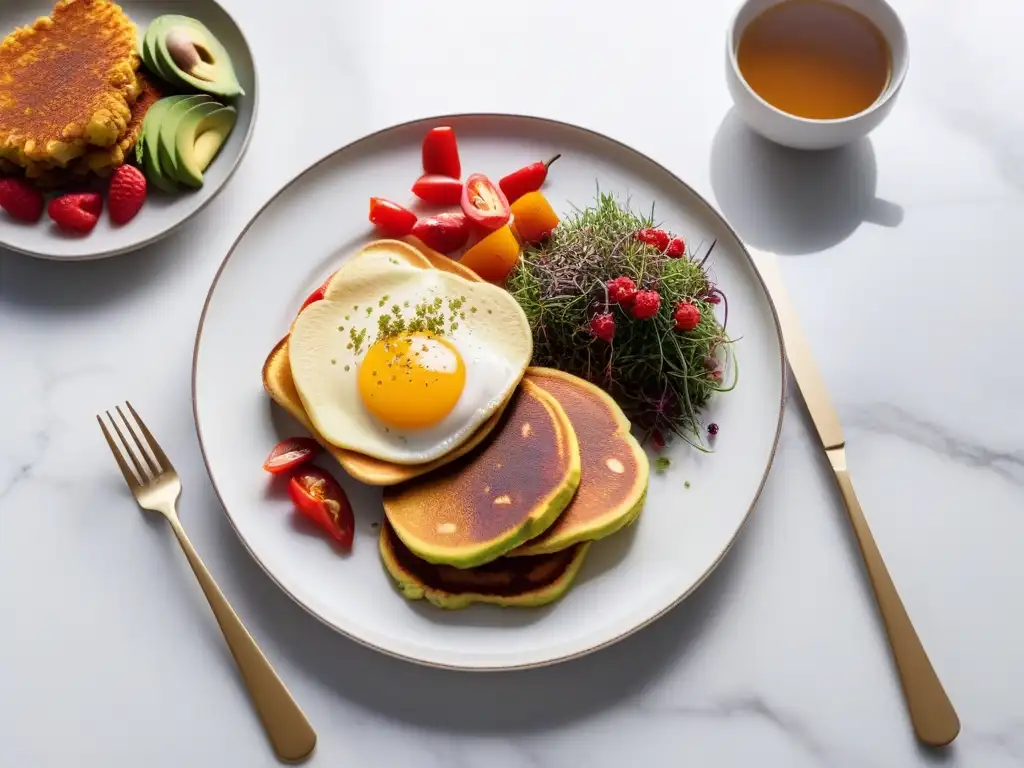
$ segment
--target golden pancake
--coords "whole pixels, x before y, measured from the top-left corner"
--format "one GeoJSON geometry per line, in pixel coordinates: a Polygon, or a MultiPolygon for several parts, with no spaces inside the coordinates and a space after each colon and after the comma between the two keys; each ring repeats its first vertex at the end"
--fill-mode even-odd
{"type": "Polygon", "coordinates": [[[131,118],[130,106],[136,87],[135,70],[139,67],[137,28],[119,6],[106,0],[59,0],[50,15],[12,32],[0,44],[0,156],[23,168],[63,166],[86,152],[89,146],[112,147],[123,136],[131,118]]]}
{"type": "Polygon", "coordinates": [[[385,513],[396,534],[415,555],[432,563],[471,568],[495,559],[546,530],[571,501],[580,479],[580,455],[578,441],[565,413],[553,397],[530,381],[522,380],[491,437],[474,452],[426,476],[384,490],[383,501],[385,513]]]}
{"type": "Polygon", "coordinates": [[[600,388],[573,375],[555,369],[534,367],[527,370],[525,379],[542,388],[556,399],[568,416],[580,444],[581,470],[580,484],[572,501],[550,528],[508,554],[516,556],[544,554],[561,550],[581,542],[598,540],[616,532],[636,519],[643,508],[649,480],[649,462],[640,444],[630,433],[630,423],[614,400],[600,388]]]}
{"type": "Polygon", "coordinates": [[[582,564],[590,544],[586,542],[553,554],[512,558],[503,557],[473,569],[460,569],[445,565],[433,565],[414,556],[395,534],[386,522],[380,532],[379,548],[383,564],[403,596],[410,600],[426,599],[441,608],[460,609],[476,602],[493,604],[505,607],[539,607],[562,597],[570,587],[582,564]]]}

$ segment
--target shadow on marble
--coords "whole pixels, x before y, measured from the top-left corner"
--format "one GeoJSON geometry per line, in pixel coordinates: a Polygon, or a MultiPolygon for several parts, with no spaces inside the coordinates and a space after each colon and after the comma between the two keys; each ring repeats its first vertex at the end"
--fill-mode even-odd
{"type": "Polygon", "coordinates": [[[194,224],[178,231],[156,244],[139,250],[96,261],[60,262],[35,258],[0,248],[0,304],[45,309],[49,312],[77,312],[84,308],[116,304],[120,298],[152,285],[160,284],[167,273],[188,268],[188,262],[207,256],[203,244],[203,228],[194,224]]]}
{"type": "Polygon", "coordinates": [[[195,502],[197,509],[208,508],[218,519],[215,547],[219,546],[245,595],[244,603],[261,607],[259,632],[311,680],[356,705],[420,727],[472,734],[505,734],[553,729],[601,711],[638,694],[687,657],[687,651],[713,623],[721,602],[736,587],[734,580],[751,536],[740,536],[729,556],[687,600],[649,627],[610,647],[576,660],[547,668],[506,673],[464,673],[428,668],[387,657],[347,639],[317,621],[281,592],[253,561],[235,536],[211,491],[195,502]]]}
{"type": "Polygon", "coordinates": [[[753,246],[784,255],[799,255],[819,252],[844,241],[864,222],[887,227],[899,226],[903,217],[902,207],[876,197],[877,163],[871,141],[866,138],[844,148],[818,152],[797,151],[774,144],[749,130],[733,108],[726,114],[713,139],[710,168],[712,187],[719,209],[744,241],[753,246]]]}

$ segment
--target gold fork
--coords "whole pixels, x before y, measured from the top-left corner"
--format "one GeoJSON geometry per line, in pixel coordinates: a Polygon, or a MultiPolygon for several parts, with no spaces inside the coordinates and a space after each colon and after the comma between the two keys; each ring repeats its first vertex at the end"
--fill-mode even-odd
{"type": "Polygon", "coordinates": [[[107,410],[106,417],[120,441],[115,440],[103,418],[97,414],[98,422],[126,481],[141,508],[161,513],[170,524],[204,592],[249,691],[262,724],[279,759],[286,762],[301,762],[310,756],[316,744],[316,734],[304,714],[227,601],[187,537],[176,512],[176,505],[181,489],[180,480],[168,458],[131,404],[126,402],[137,428],[118,405],[115,410],[135,446],[127,440],[117,420],[107,410]]]}

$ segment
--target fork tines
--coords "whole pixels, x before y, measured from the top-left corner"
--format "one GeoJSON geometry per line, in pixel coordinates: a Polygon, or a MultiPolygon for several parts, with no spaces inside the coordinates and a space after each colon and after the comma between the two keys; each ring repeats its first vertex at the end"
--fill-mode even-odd
{"type": "Polygon", "coordinates": [[[100,415],[96,415],[99,425],[128,485],[133,489],[146,484],[159,477],[163,473],[172,470],[170,462],[141,418],[130,403],[126,401],[125,405],[133,418],[128,418],[119,405],[114,408],[120,419],[116,418],[109,410],[105,412],[106,420],[100,415]],[[119,439],[115,439],[108,426],[108,422],[119,439]],[[125,436],[122,426],[131,437],[131,443],[125,436]]]}

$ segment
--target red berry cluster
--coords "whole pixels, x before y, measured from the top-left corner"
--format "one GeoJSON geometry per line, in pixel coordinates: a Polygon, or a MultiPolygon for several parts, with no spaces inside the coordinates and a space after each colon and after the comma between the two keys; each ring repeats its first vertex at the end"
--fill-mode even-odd
{"type": "MultiPolygon", "coordinates": [[[[96,226],[103,209],[103,197],[97,193],[76,193],[60,195],[46,205],[43,193],[26,180],[18,178],[0,179],[0,207],[14,218],[27,223],[39,222],[45,208],[50,218],[64,231],[79,234],[87,234],[96,226]]],[[[108,193],[108,208],[111,221],[118,225],[124,224],[134,218],[144,204],[147,193],[147,182],[142,172],[133,166],[124,165],[117,168],[112,177],[108,193]]]]}
{"type": "Polygon", "coordinates": [[[634,235],[635,239],[658,250],[671,258],[682,258],[685,254],[685,241],[681,238],[672,236],[662,229],[646,228],[637,231],[634,235]]]}
{"type": "MultiPolygon", "coordinates": [[[[608,303],[619,305],[638,321],[654,318],[660,310],[662,297],[657,290],[639,290],[633,280],[625,275],[609,280],[605,285],[608,303]]],[[[643,228],[634,233],[634,238],[671,258],[681,258],[685,256],[685,241],[681,238],[672,236],[663,229],[643,228]]],[[[701,319],[700,308],[688,301],[679,301],[673,311],[674,329],[684,332],[695,330],[701,319]]],[[[589,328],[593,336],[607,342],[611,342],[615,332],[615,319],[613,313],[605,312],[593,317],[589,328]]],[[[706,297],[712,303],[717,303],[718,294],[714,291],[706,297]]]]}
{"type": "MultiPolygon", "coordinates": [[[[609,280],[606,284],[607,296],[609,303],[620,305],[637,320],[651,319],[658,314],[661,304],[661,295],[655,290],[638,290],[633,280],[625,275],[609,280]]],[[[701,315],[699,308],[690,302],[682,301],[676,305],[673,315],[675,329],[681,331],[690,331],[696,328],[700,321],[701,315]]],[[[596,314],[591,320],[590,329],[592,335],[606,342],[611,342],[615,332],[615,318],[610,312],[596,314]]]]}

